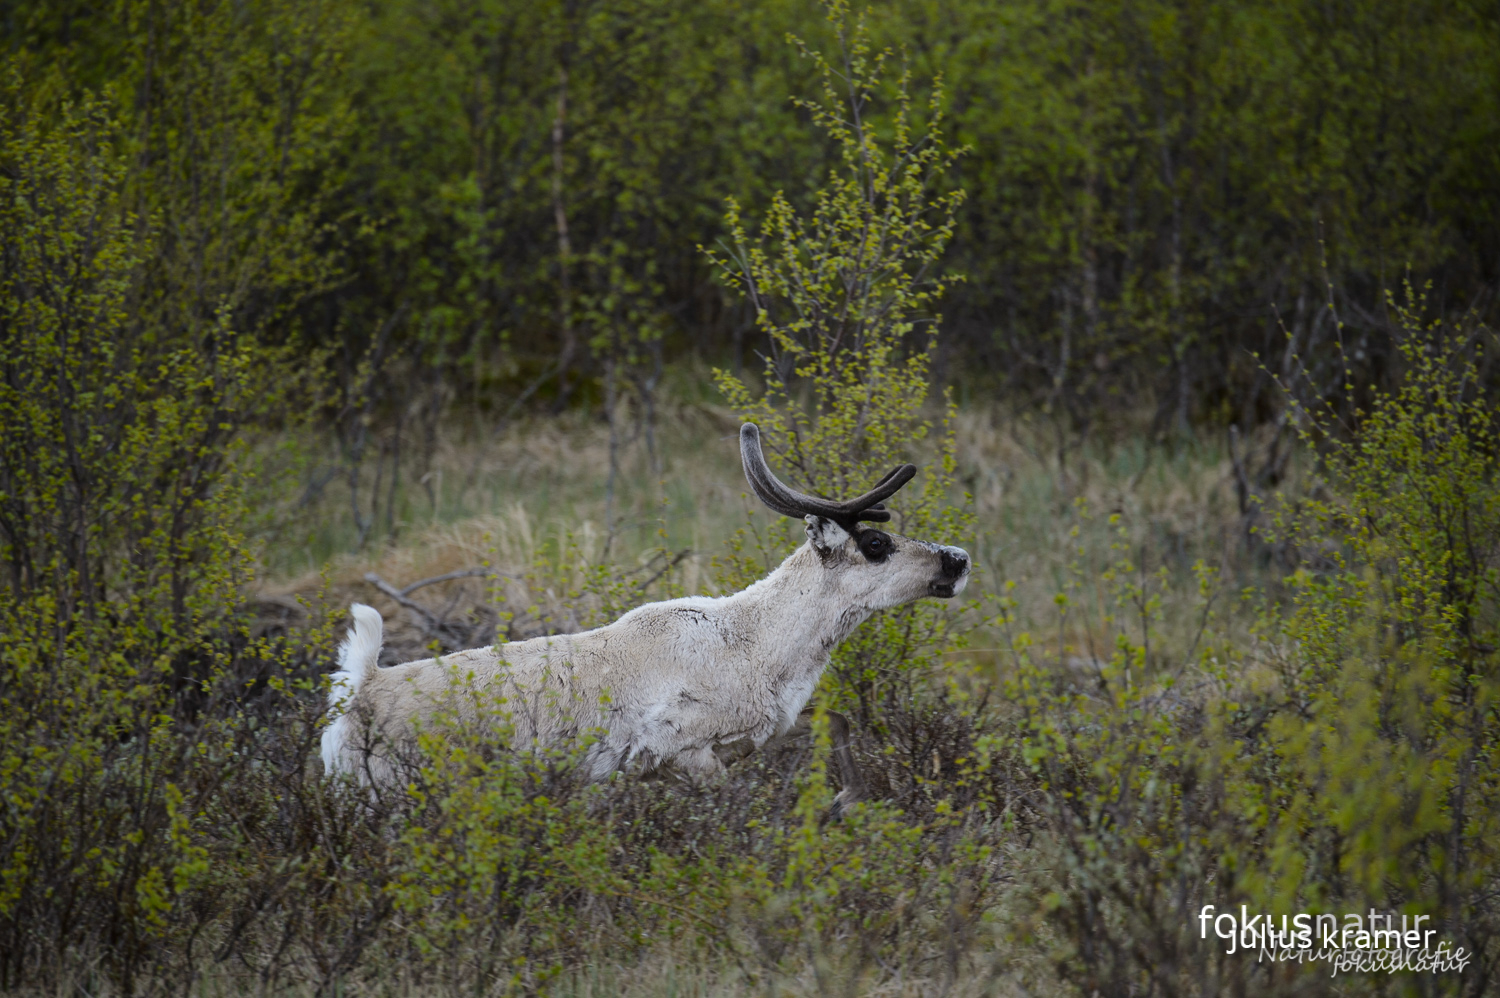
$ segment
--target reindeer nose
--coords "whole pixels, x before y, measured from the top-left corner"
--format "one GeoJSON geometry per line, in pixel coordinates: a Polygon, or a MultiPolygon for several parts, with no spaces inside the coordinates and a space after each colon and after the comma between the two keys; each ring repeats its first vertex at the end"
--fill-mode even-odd
{"type": "Polygon", "coordinates": [[[962,549],[946,547],[941,552],[941,568],[944,578],[951,579],[959,579],[969,568],[969,557],[962,549]]]}

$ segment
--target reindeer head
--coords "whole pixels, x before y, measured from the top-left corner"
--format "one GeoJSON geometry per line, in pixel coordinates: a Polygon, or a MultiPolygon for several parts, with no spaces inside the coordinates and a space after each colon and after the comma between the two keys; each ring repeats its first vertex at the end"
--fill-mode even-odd
{"type": "Polygon", "coordinates": [[[757,425],[745,422],[740,433],[742,461],[748,482],[762,502],[777,513],[805,520],[809,546],[816,552],[825,570],[827,584],[846,596],[853,604],[872,610],[896,606],[926,596],[952,598],[966,587],[970,571],[970,558],[963,549],[913,539],[860,525],[864,522],[888,522],[892,516],[883,503],[916,475],[915,465],[903,464],[890,471],[870,492],[840,503],[795,492],[777,479],[769,469],[763,454],[757,425]]]}

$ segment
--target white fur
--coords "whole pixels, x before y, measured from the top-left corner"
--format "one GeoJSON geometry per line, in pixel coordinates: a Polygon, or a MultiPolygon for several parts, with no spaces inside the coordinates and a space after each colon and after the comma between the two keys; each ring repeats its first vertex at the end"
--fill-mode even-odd
{"type": "Polygon", "coordinates": [[[378,780],[390,773],[388,764],[364,747],[401,744],[421,717],[442,706],[464,720],[479,720],[471,699],[455,695],[454,676],[462,677],[461,687],[506,697],[516,744],[557,744],[586,726],[602,731],[587,762],[593,780],[633,764],[646,768],[669,765],[695,775],[712,775],[724,767],[713,749],[748,739],[757,747],[791,727],[810,698],[835,646],[872,613],[934,593],[957,595],[969,580],[968,556],[962,551],[888,534],[895,547],[887,559],[875,564],[860,553],[858,541],[833,522],[809,515],[808,540],[767,577],[734,594],[716,598],[696,596],[644,605],[595,630],[504,644],[378,669],[380,621],[374,609],[355,604],[355,625],[343,648],[330,699],[330,723],[323,736],[323,757],[327,770],[357,772],[378,780]],[[944,574],[943,552],[963,562],[961,575],[944,574]]]}
{"type": "Polygon", "coordinates": [[[374,674],[378,667],[378,656],[382,646],[383,620],[378,611],[367,605],[355,603],[350,607],[353,624],[339,652],[339,669],[332,675],[329,693],[329,721],[322,738],[322,757],[326,771],[331,772],[341,768],[352,770],[359,764],[356,758],[341,758],[354,745],[350,730],[351,718],[347,708],[367,677],[374,674]]]}

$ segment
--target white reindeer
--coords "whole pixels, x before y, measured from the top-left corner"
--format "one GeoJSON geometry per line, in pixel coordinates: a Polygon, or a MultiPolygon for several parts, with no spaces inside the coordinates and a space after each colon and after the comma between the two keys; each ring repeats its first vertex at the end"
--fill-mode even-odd
{"type": "MultiPolygon", "coordinates": [[[[916,540],[859,525],[891,519],[883,503],[915,475],[914,465],[900,465],[859,498],[839,503],[794,492],[775,477],[765,462],[756,425],[746,422],[739,433],[744,471],[756,495],[773,511],[806,520],[807,540],[766,577],[732,596],[688,597],[638,606],[609,625],[581,633],[534,638],[379,669],[382,617],[371,607],[357,604],[330,693],[330,718],[321,743],[325,768],[357,773],[373,783],[393,777],[390,749],[409,743],[416,722],[442,708],[464,723],[479,719],[473,697],[455,696],[455,677],[493,697],[504,697],[517,744],[556,745],[588,727],[600,732],[586,759],[587,776],[595,781],[628,766],[651,770],[665,765],[694,777],[711,777],[725,769],[720,753],[760,746],[806,723],[806,706],[835,647],[874,612],[925,597],[952,598],[966,588],[971,560],[963,549],[916,540]]],[[[835,757],[845,784],[835,810],[865,794],[851,756],[847,720],[830,712],[835,757]]]]}

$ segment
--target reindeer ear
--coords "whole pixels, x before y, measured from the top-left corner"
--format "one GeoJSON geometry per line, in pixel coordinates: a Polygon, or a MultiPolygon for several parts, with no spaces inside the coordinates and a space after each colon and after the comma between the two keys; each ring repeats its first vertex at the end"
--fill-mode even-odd
{"type": "Polygon", "coordinates": [[[849,538],[849,534],[842,527],[830,520],[813,514],[809,514],[804,517],[807,525],[806,530],[809,541],[821,556],[825,557],[842,547],[849,538]]]}

